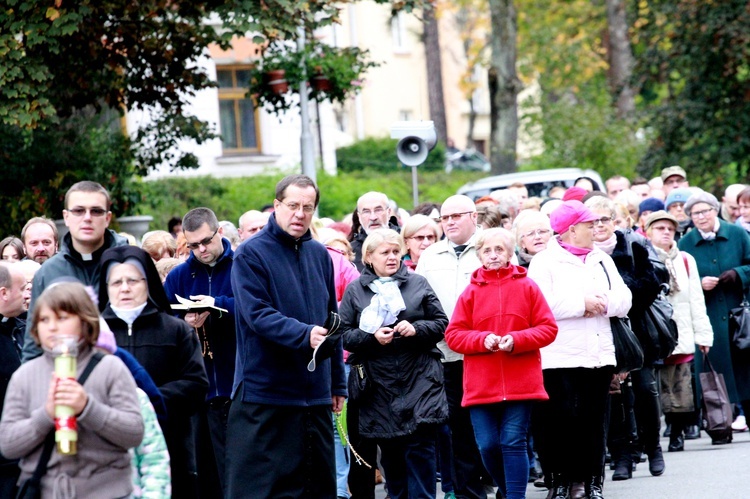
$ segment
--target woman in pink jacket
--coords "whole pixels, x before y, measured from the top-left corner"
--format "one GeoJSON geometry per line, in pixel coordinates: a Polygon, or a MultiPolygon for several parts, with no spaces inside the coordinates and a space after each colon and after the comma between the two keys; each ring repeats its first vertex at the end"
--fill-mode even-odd
{"type": "Polygon", "coordinates": [[[502,492],[503,497],[514,499],[525,497],[529,466],[527,450],[527,436],[533,400],[545,400],[549,397],[544,389],[539,349],[554,341],[558,329],[553,314],[537,285],[526,277],[526,269],[509,263],[514,251],[513,236],[505,229],[496,228],[484,231],[477,240],[476,247],[482,266],[473,273],[470,284],[460,297],[445,335],[448,346],[456,352],[464,354],[463,407],[469,407],[476,440],[485,466],[502,492]]]}

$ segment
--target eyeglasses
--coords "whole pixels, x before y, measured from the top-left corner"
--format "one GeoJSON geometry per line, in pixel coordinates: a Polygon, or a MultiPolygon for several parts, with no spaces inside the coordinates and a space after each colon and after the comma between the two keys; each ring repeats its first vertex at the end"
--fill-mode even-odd
{"type": "Polygon", "coordinates": [[[546,229],[537,229],[525,233],[521,236],[523,237],[527,237],[531,238],[535,237],[539,237],[548,235],[551,231],[546,229]]]}
{"type": "Polygon", "coordinates": [[[85,215],[87,211],[89,212],[92,217],[100,217],[104,216],[107,212],[107,210],[103,208],[99,207],[86,208],[80,207],[75,207],[67,210],[70,214],[76,217],[81,217],[85,215]]]}
{"type": "Polygon", "coordinates": [[[193,250],[197,249],[201,246],[207,247],[212,241],[218,231],[218,226],[216,230],[212,235],[212,236],[206,238],[196,243],[187,243],[186,246],[188,249],[193,250]]]}
{"type": "Polygon", "coordinates": [[[406,239],[413,239],[422,242],[424,241],[433,242],[437,239],[435,235],[424,235],[418,236],[420,235],[416,235],[408,238],[406,239]]]}
{"type": "Polygon", "coordinates": [[[706,217],[710,212],[714,210],[714,208],[704,209],[706,210],[696,211],[692,211],[690,214],[691,217],[696,218],[706,217]]]}
{"type": "Polygon", "coordinates": [[[372,214],[376,214],[374,215],[379,216],[381,215],[386,211],[384,207],[380,206],[378,206],[372,210],[368,209],[358,210],[359,214],[365,217],[369,217],[372,214]]]}
{"type": "Polygon", "coordinates": [[[468,211],[470,212],[465,212],[452,214],[448,215],[444,215],[440,217],[441,222],[445,223],[446,222],[450,220],[453,221],[457,221],[461,219],[463,215],[474,213],[473,211],[468,211]]]}
{"type": "Polygon", "coordinates": [[[315,210],[315,206],[309,205],[301,205],[295,202],[289,203],[279,200],[279,202],[286,206],[290,210],[293,212],[297,212],[301,209],[305,214],[312,214],[315,210]]]}
{"type": "Polygon", "coordinates": [[[121,287],[123,283],[126,283],[129,288],[134,286],[139,283],[146,280],[145,278],[136,278],[128,277],[124,278],[109,282],[108,281],[108,286],[113,288],[117,288],[121,287]]]}
{"type": "Polygon", "coordinates": [[[607,216],[599,218],[593,221],[594,225],[604,225],[612,221],[614,219],[611,217],[605,217],[607,216]]]}

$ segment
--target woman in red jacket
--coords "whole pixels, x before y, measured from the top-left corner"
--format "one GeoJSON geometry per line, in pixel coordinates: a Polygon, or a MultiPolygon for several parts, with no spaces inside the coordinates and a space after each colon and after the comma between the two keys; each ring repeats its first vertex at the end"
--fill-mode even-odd
{"type": "Polygon", "coordinates": [[[529,465],[527,451],[527,436],[533,400],[546,400],[548,396],[544,389],[539,349],[551,343],[556,337],[557,327],[554,317],[543,295],[535,283],[526,276],[526,269],[509,263],[514,251],[513,238],[508,230],[496,228],[484,231],[477,240],[476,247],[482,266],[473,273],[470,284],[460,297],[445,335],[449,348],[464,354],[463,407],[469,407],[476,440],[485,466],[506,499],[525,498],[529,465]]]}

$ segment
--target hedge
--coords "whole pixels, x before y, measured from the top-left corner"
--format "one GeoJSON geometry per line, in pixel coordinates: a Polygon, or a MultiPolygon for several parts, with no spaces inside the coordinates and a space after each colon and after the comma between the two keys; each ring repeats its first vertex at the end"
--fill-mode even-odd
{"type": "MultiPolygon", "coordinates": [[[[349,146],[336,149],[337,163],[338,172],[355,172],[364,170],[384,172],[394,172],[404,169],[397,158],[396,151],[398,140],[387,138],[374,138],[370,137],[356,142],[349,146]]],[[[424,164],[419,167],[421,171],[443,171],[446,165],[445,148],[442,143],[437,143],[435,147],[431,150],[424,164]]]]}

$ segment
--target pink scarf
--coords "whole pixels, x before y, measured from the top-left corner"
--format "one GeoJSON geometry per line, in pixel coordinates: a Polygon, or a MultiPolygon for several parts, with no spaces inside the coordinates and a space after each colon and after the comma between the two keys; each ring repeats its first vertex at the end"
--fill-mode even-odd
{"type": "Polygon", "coordinates": [[[592,248],[582,248],[571,245],[566,243],[562,241],[559,241],[560,246],[567,251],[581,259],[581,261],[585,263],[585,260],[588,254],[592,252],[592,248]]]}

